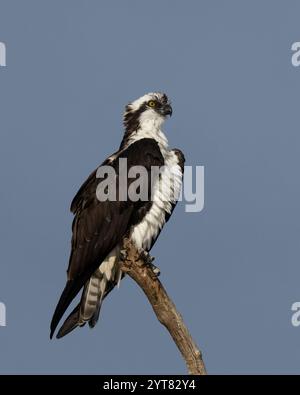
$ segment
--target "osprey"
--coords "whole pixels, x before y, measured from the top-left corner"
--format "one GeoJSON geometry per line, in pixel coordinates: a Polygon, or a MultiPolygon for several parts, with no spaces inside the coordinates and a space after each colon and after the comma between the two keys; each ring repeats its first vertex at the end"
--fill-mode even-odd
{"type": "MultiPolygon", "coordinates": [[[[169,149],[168,141],[162,130],[162,126],[167,116],[172,116],[172,108],[167,96],[162,93],[149,93],[134,101],[126,106],[123,120],[125,131],[119,150],[105,160],[87,179],[81,187],[71,203],[71,210],[74,215],[70,258],[67,273],[67,282],[51,320],[51,339],[59,322],[72,301],[83,287],[81,300],[62,325],[56,337],[61,338],[78,326],[83,326],[88,322],[90,327],[94,327],[98,319],[102,301],[119,282],[123,276],[120,266],[122,241],[124,237],[128,237],[140,252],[149,258],[148,263],[151,264],[151,259],[148,254],[164,225],[169,219],[178,200],[182,182],[184,167],[184,156],[179,149],[169,149]],[[119,193],[115,200],[99,200],[97,196],[97,187],[106,177],[98,178],[98,171],[108,165],[115,170],[117,180],[121,174],[120,161],[126,159],[128,172],[135,166],[142,166],[147,172],[138,189],[147,189],[147,199],[120,199],[120,194],[128,192],[135,180],[127,176],[127,183],[117,187],[119,193]],[[151,169],[159,166],[159,174],[151,178],[151,169]]],[[[156,268],[152,265],[153,270],[158,274],[156,268]]]]}

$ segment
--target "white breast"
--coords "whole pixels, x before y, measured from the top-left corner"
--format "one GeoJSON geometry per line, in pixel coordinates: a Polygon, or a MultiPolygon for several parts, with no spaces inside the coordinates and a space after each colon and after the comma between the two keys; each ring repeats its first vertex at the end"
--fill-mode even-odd
{"type": "Polygon", "coordinates": [[[182,183],[182,172],[178,163],[178,159],[174,151],[166,151],[164,156],[165,164],[161,172],[161,176],[154,187],[152,199],[153,203],[150,209],[141,222],[134,227],[131,232],[131,238],[137,247],[149,250],[153,239],[155,239],[159,231],[165,223],[166,213],[171,214],[172,204],[177,202],[179,196],[182,183]]]}

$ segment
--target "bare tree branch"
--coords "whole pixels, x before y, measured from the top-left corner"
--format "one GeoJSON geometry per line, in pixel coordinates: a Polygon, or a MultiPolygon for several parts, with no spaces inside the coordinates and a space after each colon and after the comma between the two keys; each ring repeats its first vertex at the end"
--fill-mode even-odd
{"type": "Polygon", "coordinates": [[[201,352],[193,340],[181,316],[161,283],[150,267],[145,262],[138,252],[134,245],[128,239],[124,239],[123,247],[126,252],[122,262],[122,270],[130,276],[142,289],[146,295],[158,319],[166,328],[169,332],[186,362],[189,374],[198,375],[206,375],[206,371],[201,352]]]}

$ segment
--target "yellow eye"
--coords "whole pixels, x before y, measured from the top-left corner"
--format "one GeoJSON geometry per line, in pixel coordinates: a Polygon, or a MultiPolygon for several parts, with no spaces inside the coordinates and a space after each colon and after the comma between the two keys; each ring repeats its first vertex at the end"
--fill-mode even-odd
{"type": "Polygon", "coordinates": [[[148,103],[148,106],[153,108],[154,107],[156,106],[156,102],[154,100],[150,100],[148,103]]]}

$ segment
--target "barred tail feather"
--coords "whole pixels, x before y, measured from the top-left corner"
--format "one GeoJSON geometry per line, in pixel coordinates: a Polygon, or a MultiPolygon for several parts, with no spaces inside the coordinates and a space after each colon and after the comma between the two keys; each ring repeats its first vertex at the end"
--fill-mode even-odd
{"type": "Polygon", "coordinates": [[[88,322],[90,327],[93,328],[96,324],[99,318],[102,302],[107,295],[115,286],[121,277],[119,263],[119,256],[120,248],[116,246],[105,259],[91,277],[85,284],[80,303],[76,307],[68,317],[60,329],[57,335],[58,339],[69,333],[78,326],[83,326],[88,322]]]}

